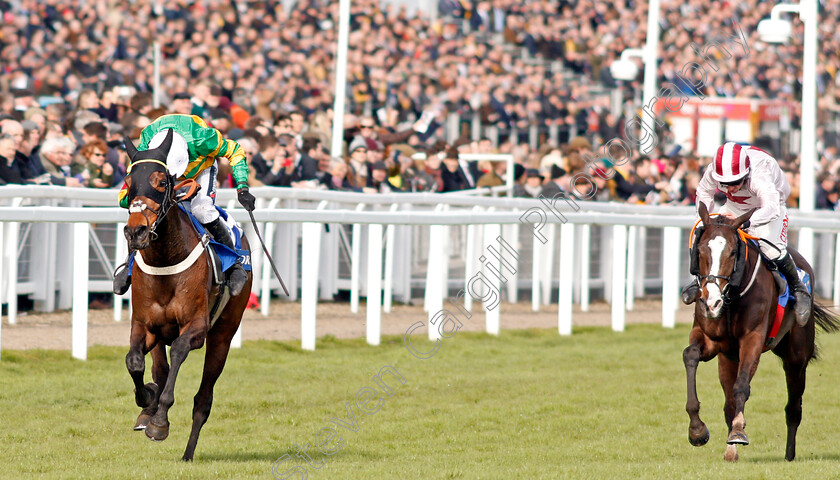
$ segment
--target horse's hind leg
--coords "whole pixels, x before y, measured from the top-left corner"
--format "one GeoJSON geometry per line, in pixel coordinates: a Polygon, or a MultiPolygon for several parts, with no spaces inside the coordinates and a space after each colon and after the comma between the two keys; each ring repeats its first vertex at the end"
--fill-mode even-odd
{"type": "Polygon", "coordinates": [[[707,361],[715,356],[718,352],[705,341],[705,335],[696,327],[689,336],[690,344],[683,352],[683,358],[686,370],[687,380],[687,397],[686,410],[690,418],[689,435],[689,440],[692,445],[697,446],[705,445],[709,439],[709,430],[699,416],[700,403],[697,396],[696,385],[696,371],[700,360],[707,361]]]}
{"type": "Polygon", "coordinates": [[[222,372],[227,358],[234,329],[232,334],[227,334],[212,330],[207,337],[205,363],[201,383],[198,391],[194,398],[193,420],[190,436],[182,460],[187,461],[192,461],[201,429],[209,417],[212,405],[214,385],[222,372]]]}
{"type": "Polygon", "coordinates": [[[141,411],[136,421],[134,430],[144,430],[147,426],[151,418],[157,411],[160,392],[160,386],[165,384],[169,369],[166,353],[165,345],[159,342],[150,352],[153,361],[152,376],[154,383],[150,383],[146,384],[145,388],[151,390],[153,393],[152,401],[141,411]]]}
{"type": "Polygon", "coordinates": [[[179,369],[187,357],[190,350],[200,348],[204,343],[206,332],[206,320],[196,319],[190,325],[180,336],[173,341],[170,349],[171,367],[164,386],[161,391],[157,410],[152,417],[145,430],[146,436],[153,440],[160,441],[167,439],[169,431],[168,411],[174,403],[174,388],[179,369]]]}
{"type": "Polygon", "coordinates": [[[802,397],[804,392],[806,381],[806,372],[807,362],[801,363],[791,361],[785,357],[783,364],[786,376],[788,395],[788,401],[785,409],[787,429],[787,438],[785,460],[792,461],[795,457],[796,435],[798,427],[801,421],[802,413],[802,397]]]}

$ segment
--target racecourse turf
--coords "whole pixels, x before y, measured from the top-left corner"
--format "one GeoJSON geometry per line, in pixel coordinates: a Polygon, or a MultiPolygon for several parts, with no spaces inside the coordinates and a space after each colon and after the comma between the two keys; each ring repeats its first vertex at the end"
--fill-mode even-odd
{"type": "MultiPolygon", "coordinates": [[[[623,334],[600,328],[581,328],[565,338],[550,330],[503,331],[500,336],[462,332],[443,342],[434,356],[423,361],[409,354],[401,337],[385,338],[381,347],[368,347],[363,340],[319,339],[317,352],[302,352],[297,342],[246,342],[242,349],[233,351],[216,389],[213,412],[201,435],[194,463],[179,462],[188,437],[192,405],[201,370],[204,349],[191,353],[177,381],[176,402],[170,413],[171,433],[167,440],[156,444],[131,428],[138,412],[124,362],[125,348],[93,347],[86,362],[72,360],[68,351],[2,351],[0,373],[0,479],[154,479],[271,479],[273,464],[276,478],[304,478],[302,474],[285,473],[296,466],[295,448],[313,444],[323,427],[334,426],[341,439],[322,436],[325,448],[338,451],[327,457],[308,447],[314,466],[306,466],[309,479],[544,479],[833,478],[840,476],[840,335],[821,335],[822,360],[810,366],[796,461],[784,462],[786,388],[780,363],[771,353],[763,356],[746,409],[747,431],[752,444],[739,449],[741,460],[736,464],[724,463],[725,428],[716,362],[701,364],[698,377],[701,414],[711,430],[711,441],[701,449],[688,445],[683,354],[689,328],[683,324],[672,330],[650,325],[631,326],[623,334]],[[394,394],[361,400],[371,409],[377,398],[384,398],[377,413],[364,415],[354,403],[358,391],[372,393],[366,387],[383,390],[370,378],[386,365],[394,366],[407,382],[402,386],[390,374],[381,377],[394,394]],[[334,417],[351,428],[355,416],[355,432],[331,422],[334,417]],[[288,461],[274,465],[285,454],[288,461]]],[[[418,350],[428,350],[432,343],[415,339],[418,350]]]]}

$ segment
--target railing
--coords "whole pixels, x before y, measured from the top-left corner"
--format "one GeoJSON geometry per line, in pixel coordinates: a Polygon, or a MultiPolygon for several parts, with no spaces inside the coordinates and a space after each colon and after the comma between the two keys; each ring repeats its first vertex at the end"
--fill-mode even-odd
{"type": "MultiPolygon", "coordinates": [[[[331,299],[340,289],[351,291],[350,310],[357,313],[359,296],[367,296],[367,342],[378,345],[382,310],[389,312],[394,298],[409,303],[420,288],[430,318],[442,308],[443,299],[466,287],[480,274],[500,301],[515,302],[521,291],[530,292],[533,311],[557,299],[559,333],[572,333],[573,303],[586,312],[592,298],[600,296],[611,303],[612,329],[623,331],[625,311],[633,309],[634,299],[651,293],[662,295],[662,324],[674,326],[680,280],[687,276],[683,232],[695,222],[694,207],[668,207],[589,202],[550,204],[541,200],[436,194],[364,194],[263,187],[252,189],[260,205],[254,215],[295,301],[300,290],[302,348],[315,349],[317,300],[331,299]],[[490,246],[504,253],[499,237],[510,247],[501,260],[488,253],[490,246]],[[503,272],[504,282],[492,272],[503,272]]],[[[126,256],[120,228],[127,218],[125,209],[95,206],[115,204],[115,191],[78,190],[61,187],[28,188],[2,187],[0,195],[0,221],[2,246],[0,296],[8,306],[8,320],[14,323],[17,295],[26,294],[41,299],[41,306],[73,309],[73,356],[86,357],[87,303],[89,291],[110,291],[110,280],[91,280],[89,273],[98,262],[108,272],[126,256]],[[97,239],[97,232],[107,226],[108,235],[115,234],[113,247],[97,239]],[[31,278],[21,283],[18,266],[28,263],[31,278]],[[27,202],[44,202],[48,206],[26,206],[27,202]],[[37,229],[37,247],[32,241],[37,229]]],[[[834,212],[791,213],[791,230],[808,227],[820,232],[814,261],[819,291],[840,304],[840,258],[837,253],[840,225],[834,212]]],[[[255,276],[254,291],[262,296],[262,315],[269,315],[270,295],[280,289],[257,247],[251,252],[255,276]]],[[[254,238],[246,213],[235,205],[235,192],[222,189],[216,197],[254,238]]],[[[487,332],[499,333],[499,308],[485,308],[487,332]]],[[[115,298],[115,320],[121,318],[123,299],[115,298]]],[[[464,295],[465,308],[472,310],[472,296],[464,295]]],[[[431,328],[430,339],[438,330],[431,328]]]]}

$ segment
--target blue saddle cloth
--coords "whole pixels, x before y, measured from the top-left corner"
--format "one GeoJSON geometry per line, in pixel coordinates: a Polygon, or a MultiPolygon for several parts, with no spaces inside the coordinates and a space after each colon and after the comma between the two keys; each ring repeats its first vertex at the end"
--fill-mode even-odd
{"type": "MultiPolygon", "coordinates": [[[[786,307],[791,297],[790,288],[787,282],[783,293],[778,296],[778,305],[782,307],[782,308],[786,307]]],[[[810,295],[812,289],[811,287],[809,275],[803,270],[797,266],[797,271],[800,275],[800,277],[805,285],[810,295]]],[[[749,241],[754,245],[757,251],[759,249],[759,245],[756,240],[750,239],[749,241]]]]}
{"type": "MultiPolygon", "coordinates": [[[[243,232],[240,226],[236,225],[232,230],[234,239],[235,251],[231,249],[227,246],[217,242],[208,233],[209,243],[213,248],[221,262],[222,270],[226,271],[235,265],[239,259],[245,271],[251,271],[250,251],[241,248],[243,232]]],[[[199,236],[203,236],[207,233],[205,228],[184,206],[179,204],[179,208],[188,215],[199,236]]],[[[130,276],[134,265],[134,256],[137,252],[133,252],[129,259],[127,268],[130,276]]],[[[228,214],[222,208],[215,206],[221,217],[226,221],[228,220],[228,214]]]]}
{"type": "MultiPolygon", "coordinates": [[[[786,283],[785,290],[778,298],[778,305],[784,308],[790,300],[791,294],[789,284],[786,283]]],[[[801,269],[797,267],[797,271],[802,274],[800,276],[808,291],[810,295],[812,292],[809,275],[801,269]]]]}

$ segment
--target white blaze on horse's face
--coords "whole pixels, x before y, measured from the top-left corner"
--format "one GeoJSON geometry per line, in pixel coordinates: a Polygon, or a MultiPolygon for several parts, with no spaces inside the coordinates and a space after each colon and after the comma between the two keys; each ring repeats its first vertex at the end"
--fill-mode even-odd
{"type": "Polygon", "coordinates": [[[139,213],[148,208],[148,206],[140,200],[134,200],[130,206],[129,210],[129,213],[139,213]]]}
{"type": "MultiPolygon", "coordinates": [[[[706,287],[708,294],[706,304],[711,317],[716,318],[723,307],[723,295],[717,283],[707,282],[706,287]]],[[[711,251],[711,265],[709,275],[719,275],[721,264],[721,255],[727,243],[725,239],[721,236],[717,236],[707,243],[711,251]]]]}

